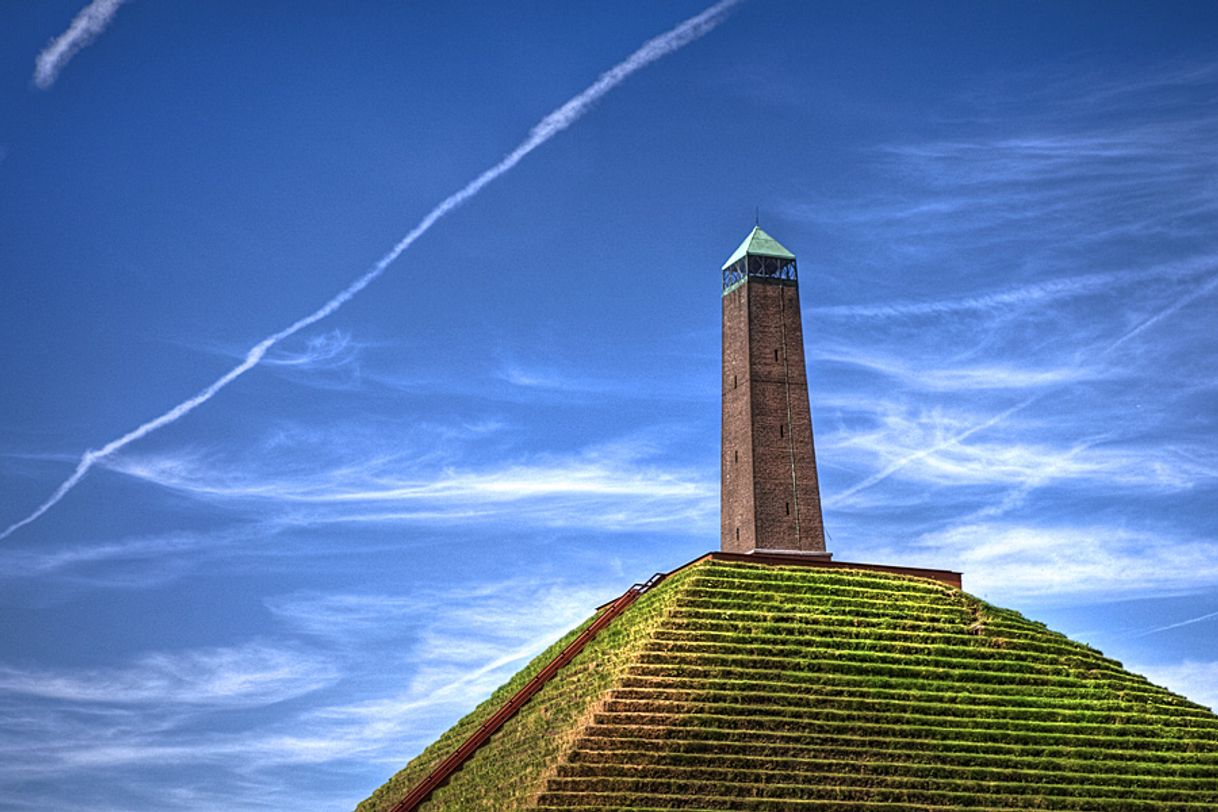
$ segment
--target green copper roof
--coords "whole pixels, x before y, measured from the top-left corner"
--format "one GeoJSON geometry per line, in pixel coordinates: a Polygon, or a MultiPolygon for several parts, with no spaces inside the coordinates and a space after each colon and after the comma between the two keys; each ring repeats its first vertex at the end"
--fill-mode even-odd
{"type": "Polygon", "coordinates": [[[745,255],[776,257],[786,259],[795,259],[794,255],[758,226],[756,226],[724,264],[721,268],[725,269],[745,255]]]}

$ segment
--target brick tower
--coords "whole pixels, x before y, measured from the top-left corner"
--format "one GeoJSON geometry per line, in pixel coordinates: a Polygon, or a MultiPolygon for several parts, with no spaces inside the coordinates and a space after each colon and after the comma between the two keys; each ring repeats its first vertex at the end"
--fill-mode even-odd
{"type": "Polygon", "coordinates": [[[781,551],[826,556],[805,364],[795,256],[757,226],[723,265],[723,376],[721,461],[721,548],[728,552],[781,551]]]}

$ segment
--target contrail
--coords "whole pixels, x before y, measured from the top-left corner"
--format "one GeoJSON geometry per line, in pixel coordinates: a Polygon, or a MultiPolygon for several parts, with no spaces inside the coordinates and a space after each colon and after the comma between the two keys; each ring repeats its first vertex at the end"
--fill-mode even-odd
{"type": "MultiPolygon", "coordinates": [[[[77,485],[95,464],[134,442],[188,414],[258,364],[274,345],[332,314],[384,273],[389,266],[440,219],[477,194],[486,186],[513,168],[531,152],[582,118],[596,102],[637,71],[707,34],[721,23],[740,0],[722,0],[670,30],[646,42],[625,60],[604,73],[590,86],[542,119],[530,132],[524,141],[497,163],[438,204],[404,237],[366,272],[318,309],[253,346],[242,362],[194,396],[98,449],[85,451],[71,475],[32,513],[0,533],[0,540],[41,517],[77,485]]],[[[110,0],[116,10],[119,3],[110,0]]]]}
{"type": "Polygon", "coordinates": [[[884,480],[909,464],[967,439],[977,433],[996,425],[1040,399],[1043,395],[1037,394],[970,428],[935,445],[910,454],[892,463],[882,470],[850,487],[841,493],[834,495],[835,501],[845,499],[884,480]]]}
{"type": "MultiPolygon", "coordinates": [[[[993,427],[1047,395],[1046,391],[1031,397],[971,428],[934,446],[910,454],[892,463],[884,469],[852,486],[841,493],[834,495],[834,499],[845,499],[886,479],[904,467],[963,440],[982,430],[993,427]]],[[[1218,286],[1218,274],[1197,288],[1181,297],[1128,331],[1099,351],[1096,357],[1101,358],[1110,354],[1135,337],[1194,301],[1214,291],[1218,286]]]]}
{"type": "Polygon", "coordinates": [[[1134,639],[1194,624],[1216,618],[1218,618],[1218,612],[1215,612],[1153,629],[1137,634],[1133,635],[1134,639]]]}
{"type": "Polygon", "coordinates": [[[61,71],[77,52],[89,44],[106,29],[125,0],[95,0],[79,12],[64,33],[50,42],[36,57],[33,81],[38,88],[46,90],[53,85],[61,71]]]}
{"type": "Polygon", "coordinates": [[[1194,290],[1186,294],[1154,315],[1146,319],[1120,337],[1102,351],[1101,355],[1107,355],[1125,343],[1156,324],[1163,319],[1168,317],[1197,299],[1209,294],[1218,286],[1218,275],[1215,275],[1194,290]]]}

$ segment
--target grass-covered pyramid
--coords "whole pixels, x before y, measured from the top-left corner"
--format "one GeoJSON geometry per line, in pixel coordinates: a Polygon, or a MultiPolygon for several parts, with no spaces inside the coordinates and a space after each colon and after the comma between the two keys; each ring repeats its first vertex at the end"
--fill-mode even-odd
{"type": "MultiPolygon", "coordinates": [[[[1020,616],[935,582],[860,571],[766,566],[705,561],[675,575],[641,598],[599,636],[419,809],[464,812],[533,809],[634,810],[658,809],[817,810],[1218,810],[1218,716],[1133,674],[1099,653],[1020,616]]],[[[467,716],[357,808],[361,812],[385,812],[565,644],[563,639],[467,716]]]]}

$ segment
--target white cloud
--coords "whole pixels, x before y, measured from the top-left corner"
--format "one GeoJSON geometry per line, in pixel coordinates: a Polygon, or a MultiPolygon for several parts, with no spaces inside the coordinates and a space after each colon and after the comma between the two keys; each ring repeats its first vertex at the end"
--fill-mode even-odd
{"type": "Polygon", "coordinates": [[[51,41],[36,58],[34,78],[35,85],[44,90],[52,86],[65,66],[77,52],[89,44],[109,26],[125,0],[94,0],[77,14],[66,31],[51,41]]]}
{"type": "Polygon", "coordinates": [[[270,602],[281,619],[301,623],[315,631],[314,624],[334,624],[329,631],[339,636],[346,627],[358,635],[376,618],[385,623],[403,622],[400,612],[406,605],[427,605],[428,612],[413,615],[424,620],[417,642],[392,658],[380,651],[372,655],[383,665],[391,660],[400,672],[393,680],[401,689],[335,705],[317,705],[294,718],[263,728],[246,729],[229,734],[193,735],[172,724],[153,736],[126,732],[102,742],[78,743],[56,757],[76,766],[137,765],[167,760],[240,765],[246,769],[264,769],[283,764],[315,764],[355,759],[400,765],[404,748],[422,747],[506,680],[526,662],[591,614],[596,606],[615,593],[613,587],[597,588],[548,582],[513,580],[402,598],[313,593],[270,602]]]}
{"type": "Polygon", "coordinates": [[[310,336],[303,342],[304,346],[300,349],[280,348],[267,354],[263,360],[264,364],[300,370],[314,371],[321,369],[332,369],[352,363],[366,345],[356,343],[348,332],[337,330],[310,336]]]}
{"type": "Polygon", "coordinates": [[[966,363],[949,364],[946,358],[941,364],[916,357],[901,357],[879,352],[869,352],[861,348],[823,347],[812,351],[813,362],[826,362],[851,366],[895,379],[909,388],[933,391],[961,392],[981,390],[1013,390],[1036,389],[1086,381],[1100,380],[1114,376],[1114,372],[1101,367],[1067,366],[1040,368],[1021,366],[1014,360],[995,361],[982,365],[970,365],[966,363]]]}
{"type": "Polygon", "coordinates": [[[0,694],[13,694],[75,703],[200,705],[242,707],[265,705],[301,695],[333,683],[339,676],[333,667],[316,657],[299,651],[252,643],[237,647],[149,653],[127,666],[89,669],[20,668],[0,665],[0,694]]]}
{"type": "Polygon", "coordinates": [[[1218,584],[1218,544],[1106,525],[1032,525],[993,522],[962,525],[920,536],[902,558],[921,560],[929,566],[944,566],[964,572],[966,589],[1002,600],[1015,596],[1044,595],[1135,595],[1170,589],[1186,589],[1218,584]]]}
{"type": "Polygon", "coordinates": [[[550,644],[592,614],[595,607],[615,594],[616,586],[599,587],[515,580],[485,585],[472,590],[452,590],[418,597],[430,607],[429,620],[409,658],[415,666],[402,691],[341,705],[319,708],[309,714],[310,727],[324,731],[324,735],[275,737],[262,742],[266,759],[308,763],[360,756],[400,763],[402,746],[422,747],[550,644]]]}
{"type": "Polygon", "coordinates": [[[829,504],[849,508],[855,494],[891,477],[920,485],[950,487],[989,486],[1023,487],[1063,484],[1092,488],[1115,488],[1162,492],[1186,490],[1218,481],[1218,461],[1210,449],[1179,444],[1121,443],[1117,437],[1098,435],[1066,441],[1059,421],[1027,417],[1026,410],[1037,396],[986,416],[964,406],[919,408],[899,402],[885,401],[848,405],[869,410],[860,415],[866,423],[820,434],[817,451],[840,466],[875,471],[847,489],[827,495],[829,504]],[[1026,419],[1014,426],[1003,426],[1017,415],[1026,419]]]}
{"type": "MultiPolygon", "coordinates": [[[[217,562],[260,557],[273,559],[284,555],[285,540],[282,523],[258,520],[206,531],[178,531],[113,539],[93,539],[55,549],[0,549],[0,583],[8,582],[0,597],[0,601],[10,600],[23,604],[59,603],[92,589],[145,589],[161,587],[207,565],[214,573],[217,562]]],[[[315,542],[309,545],[295,545],[291,555],[299,559],[309,555],[324,555],[331,549],[328,545],[315,542]]],[[[350,549],[352,544],[346,541],[343,548],[350,549]]]]}
{"type": "Polygon", "coordinates": [[[393,634],[395,624],[426,608],[419,600],[408,596],[395,596],[379,594],[359,594],[299,592],[267,598],[264,602],[273,615],[295,629],[311,635],[336,638],[340,640],[361,639],[369,633],[393,634]]]}
{"type": "Polygon", "coordinates": [[[180,554],[205,545],[222,545],[226,543],[224,534],[209,534],[174,533],[165,535],[140,537],[124,540],[74,546],[58,550],[38,551],[11,550],[0,553],[0,578],[21,578],[55,574],[88,567],[97,563],[136,562],[180,554]]]}
{"type": "Polygon", "coordinates": [[[591,394],[619,393],[627,387],[620,381],[600,380],[551,368],[523,365],[516,362],[502,365],[496,374],[498,378],[514,386],[526,388],[568,393],[591,394]]]}
{"type": "Polygon", "coordinates": [[[265,780],[274,768],[286,765],[376,763],[399,766],[405,752],[422,747],[480,701],[529,660],[589,615],[620,586],[517,579],[403,595],[340,593],[296,593],[267,601],[275,615],[296,631],[362,639],[373,625],[399,630],[393,642],[348,647],[342,654],[260,642],[237,647],[148,654],[118,668],[0,668],[0,713],[6,721],[0,732],[0,780],[8,782],[64,777],[65,771],[105,770],[116,781],[124,769],[145,771],[150,767],[207,765],[219,784],[265,780]],[[345,679],[339,704],[326,704],[322,693],[273,716],[226,713],[231,709],[261,707],[311,693],[345,679]]]}
{"type": "Polygon", "coordinates": [[[340,522],[389,522],[442,523],[501,520],[556,527],[584,526],[612,530],[659,526],[702,533],[714,524],[718,487],[704,472],[670,467],[648,460],[659,453],[650,441],[629,439],[565,454],[531,455],[525,460],[459,464],[443,463],[406,442],[400,451],[381,438],[351,437],[344,454],[330,460],[317,458],[289,437],[280,437],[272,457],[259,453],[232,459],[192,451],[144,455],[125,454],[106,461],[109,469],[194,497],[239,506],[258,503],[260,513],[270,504],[280,510],[275,519],[291,526],[340,522]],[[371,448],[358,448],[357,443],[373,438],[371,448]]]}
{"type": "Polygon", "coordinates": [[[811,312],[816,317],[867,318],[922,317],[974,312],[985,314],[1003,311],[1021,310],[1108,291],[1114,286],[1139,275],[1124,273],[1092,273],[1019,285],[996,291],[935,300],[913,301],[895,301],[870,304],[855,304],[815,307],[811,312]]]}
{"type": "MultiPolygon", "coordinates": [[[[721,24],[740,0],[721,0],[644,44],[624,60],[600,75],[592,84],[539,121],[525,139],[499,161],[437,204],[403,237],[367,270],[317,309],[258,342],[248,350],[242,361],[191,397],[98,448],[84,451],[72,473],[32,512],[0,532],[0,541],[36,520],[57,505],[96,465],[103,463],[132,444],[185,417],[261,363],[271,349],[336,312],[383,275],[401,255],[443,218],[478,195],[484,188],[512,170],[531,153],[582,119],[600,100],[638,71],[708,34],[721,24]]],[[[102,4],[96,21],[86,8],[81,30],[89,36],[98,22],[104,25],[118,8],[119,0],[95,0],[102,4]]]]}
{"type": "Polygon", "coordinates": [[[1152,682],[1167,688],[1213,710],[1218,712],[1218,662],[1188,660],[1174,664],[1132,665],[1128,666],[1129,670],[1143,674],[1152,682]]]}

